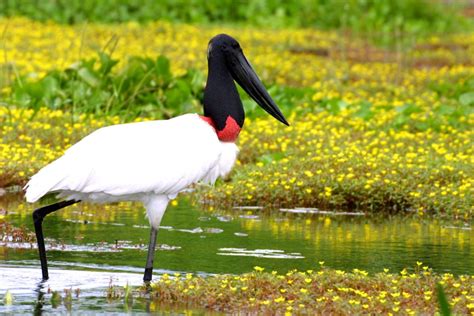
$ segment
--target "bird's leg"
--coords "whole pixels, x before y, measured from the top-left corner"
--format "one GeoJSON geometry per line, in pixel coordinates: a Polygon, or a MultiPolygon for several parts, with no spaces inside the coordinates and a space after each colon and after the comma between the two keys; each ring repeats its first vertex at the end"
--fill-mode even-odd
{"type": "Polygon", "coordinates": [[[68,201],[63,201],[46,206],[36,209],[33,213],[33,219],[37,241],[40,260],[41,264],[42,274],[43,280],[49,279],[44,239],[42,228],[42,223],[44,218],[49,214],[56,211],[80,201],[70,200],[68,201]]]}
{"type": "Polygon", "coordinates": [[[158,230],[152,226],[151,228],[150,239],[149,243],[147,259],[145,268],[144,277],[143,279],[145,283],[151,281],[152,277],[153,266],[155,249],[156,245],[157,234],[158,230]]]}
{"type": "Polygon", "coordinates": [[[169,200],[168,196],[162,195],[148,197],[148,199],[144,201],[145,207],[147,211],[147,215],[149,219],[151,228],[150,238],[147,258],[144,275],[143,279],[145,283],[149,284],[152,278],[153,265],[157,235],[160,224],[165,211],[169,200]]]}

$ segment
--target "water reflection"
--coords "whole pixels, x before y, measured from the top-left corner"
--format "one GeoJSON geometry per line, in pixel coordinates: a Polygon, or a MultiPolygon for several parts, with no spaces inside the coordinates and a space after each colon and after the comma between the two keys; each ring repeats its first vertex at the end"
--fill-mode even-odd
{"type": "MultiPolygon", "coordinates": [[[[254,209],[232,210],[220,213],[198,210],[182,199],[178,206],[170,207],[165,216],[158,237],[159,246],[156,261],[157,268],[175,271],[214,273],[238,273],[250,271],[256,265],[283,272],[293,268],[304,269],[314,268],[318,261],[325,261],[327,266],[347,270],[355,268],[376,272],[386,268],[396,271],[406,267],[413,267],[417,261],[422,261],[439,272],[448,272],[473,274],[474,265],[472,236],[473,232],[470,226],[462,223],[445,223],[439,220],[423,220],[399,217],[380,219],[368,218],[364,216],[326,216],[275,212],[270,214],[254,209]]],[[[113,266],[141,270],[144,265],[149,228],[142,206],[134,203],[122,203],[114,205],[96,205],[78,204],[49,216],[44,224],[49,249],[48,256],[53,267],[63,266],[67,263],[74,267],[95,266],[113,266]]],[[[9,195],[0,198],[1,222],[8,223],[17,228],[25,226],[25,239],[10,240],[0,232],[0,261],[21,262],[38,259],[35,246],[27,233],[32,231],[31,214],[33,207],[22,203],[18,195],[9,195]]]]}
{"type": "MultiPolygon", "coordinates": [[[[9,313],[16,315],[21,313],[40,315],[44,312],[53,314],[66,313],[70,310],[72,303],[65,299],[66,292],[75,293],[73,306],[79,310],[91,311],[100,306],[114,310],[123,310],[121,301],[111,305],[105,305],[105,292],[111,284],[121,286],[128,284],[137,286],[142,284],[142,274],[134,273],[109,272],[87,271],[60,269],[50,269],[50,280],[42,281],[39,268],[27,265],[15,266],[11,264],[5,265],[0,263],[0,294],[3,295],[8,289],[13,297],[13,306],[0,306],[0,314],[9,313]],[[57,295],[56,302],[52,296],[57,295]]],[[[138,305],[138,311],[144,311],[138,305]]]]}
{"type": "Polygon", "coordinates": [[[43,280],[39,282],[35,290],[36,294],[37,292],[37,298],[34,307],[34,315],[41,315],[43,311],[44,302],[45,288],[45,280],[44,282],[43,280]]]}
{"type": "Polygon", "coordinates": [[[219,248],[217,255],[229,256],[250,257],[264,258],[279,259],[302,259],[305,257],[298,253],[286,253],[282,250],[274,249],[252,249],[254,250],[243,248],[219,248]]]}

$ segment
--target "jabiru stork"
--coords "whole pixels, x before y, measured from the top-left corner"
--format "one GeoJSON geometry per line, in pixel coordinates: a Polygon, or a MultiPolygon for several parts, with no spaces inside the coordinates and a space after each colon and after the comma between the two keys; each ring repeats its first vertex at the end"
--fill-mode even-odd
{"type": "Polygon", "coordinates": [[[245,113],[234,80],[266,111],[280,122],[289,125],[285,118],[267,91],[244,55],[239,43],[229,35],[221,34],[210,39],[207,52],[208,66],[208,76],[203,99],[204,115],[186,114],[167,120],[162,120],[113,125],[98,129],[67,149],[63,156],[52,162],[33,175],[25,187],[27,202],[35,202],[48,193],[55,193],[62,201],[34,210],[33,215],[43,279],[48,279],[48,270],[42,226],[43,219],[49,214],[65,207],[81,201],[94,202],[140,201],[144,204],[151,228],[150,238],[144,276],[145,283],[151,281],[157,232],[168,202],[189,186],[198,182],[214,183],[217,178],[228,174],[235,162],[238,152],[235,142],[244,123],[245,113]]]}

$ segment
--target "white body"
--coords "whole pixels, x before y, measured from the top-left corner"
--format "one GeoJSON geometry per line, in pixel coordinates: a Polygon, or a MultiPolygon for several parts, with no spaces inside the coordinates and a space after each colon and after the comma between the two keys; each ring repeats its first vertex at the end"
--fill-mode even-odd
{"type": "Polygon", "coordinates": [[[175,198],[177,194],[192,184],[202,181],[213,184],[219,176],[225,176],[231,169],[235,162],[238,151],[236,144],[219,141],[213,128],[196,114],[187,114],[168,120],[154,121],[115,125],[102,128],[92,133],[68,149],[65,154],[42,169],[32,177],[25,187],[27,202],[35,202],[49,192],[57,192],[59,197],[69,200],[77,200],[95,202],[113,202],[127,200],[142,201],[145,205],[151,225],[157,229],[169,200],[175,198]]]}

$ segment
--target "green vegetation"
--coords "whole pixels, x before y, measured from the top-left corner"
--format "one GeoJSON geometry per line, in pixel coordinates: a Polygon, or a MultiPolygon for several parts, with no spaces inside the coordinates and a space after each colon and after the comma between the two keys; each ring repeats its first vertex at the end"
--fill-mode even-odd
{"type": "Polygon", "coordinates": [[[93,114],[97,116],[111,116],[120,115],[126,122],[140,116],[154,118],[169,118],[184,113],[198,111],[200,106],[199,99],[202,94],[203,74],[196,71],[189,71],[180,76],[173,76],[170,71],[169,59],[163,57],[153,58],[135,57],[131,58],[123,69],[114,73],[113,71],[118,62],[105,53],[99,53],[99,59],[92,59],[78,62],[64,70],[52,70],[39,80],[33,81],[23,77],[18,77],[13,81],[10,102],[21,108],[37,109],[44,107],[55,110],[71,111],[72,115],[83,114],[93,114]]]}
{"type": "Polygon", "coordinates": [[[438,283],[437,286],[437,294],[440,310],[442,316],[449,316],[451,315],[451,311],[449,303],[443,288],[441,284],[438,283]]]}
{"type": "MultiPolygon", "coordinates": [[[[206,66],[205,52],[208,40],[217,33],[226,32],[236,37],[292,126],[284,127],[264,113],[245,93],[241,93],[248,118],[237,142],[241,151],[236,167],[229,177],[212,188],[200,187],[192,193],[194,198],[211,209],[250,206],[285,208],[309,207],[333,211],[345,210],[384,214],[416,214],[414,221],[426,215],[446,217],[470,226],[474,213],[474,128],[474,23],[462,14],[463,5],[429,0],[305,0],[301,1],[261,0],[248,1],[216,0],[129,0],[94,1],[90,0],[6,0],[0,2],[1,55],[0,80],[0,188],[25,184],[28,178],[90,132],[103,126],[125,122],[168,118],[190,112],[201,112],[206,66]]],[[[190,274],[165,275],[147,288],[111,287],[106,295],[110,301],[123,300],[126,310],[138,302],[146,302],[151,312],[170,305],[203,308],[230,313],[271,314],[365,314],[473,314],[473,277],[434,273],[420,262],[415,268],[393,273],[388,269],[372,275],[360,270],[346,271],[327,269],[321,261],[319,267],[305,272],[293,270],[283,275],[256,267],[254,272],[240,275],[194,276],[190,274]]],[[[0,240],[10,239],[14,242],[34,242],[34,235],[27,229],[13,226],[0,213],[0,240]]],[[[271,223],[276,234],[298,231],[309,240],[317,241],[316,237],[300,226],[285,225],[280,219],[271,223]]],[[[50,304],[55,308],[63,303],[71,311],[74,299],[70,290],[63,293],[52,291],[50,304]]],[[[111,208],[120,211],[120,206],[106,205],[100,215],[115,218],[115,212],[102,212],[111,208]]],[[[11,293],[4,296],[5,304],[12,304],[11,293]]],[[[341,236],[352,235],[346,230],[341,236]]]]}
{"type": "Polygon", "coordinates": [[[127,1],[123,0],[99,1],[89,0],[46,0],[42,1],[28,0],[7,0],[0,3],[0,12],[5,16],[22,15],[42,21],[51,20],[61,23],[72,24],[86,22],[116,23],[132,21],[146,22],[163,19],[188,23],[235,23],[269,27],[315,27],[327,29],[349,29],[356,33],[373,36],[389,42],[389,36],[420,35],[435,32],[442,32],[465,29],[471,24],[458,13],[463,4],[444,3],[426,0],[389,0],[385,1],[371,0],[353,0],[349,1],[327,0],[284,1],[280,0],[253,0],[249,1],[215,0],[206,1],[198,0],[168,0],[164,1],[144,0],[127,1]]]}
{"type": "MultiPolygon", "coordinates": [[[[81,114],[92,114],[97,117],[114,116],[120,116],[121,121],[131,121],[139,117],[144,117],[156,119],[167,119],[184,113],[197,112],[202,112],[202,101],[205,83],[205,74],[197,70],[188,70],[182,75],[172,75],[170,68],[170,60],[162,55],[157,58],[141,57],[131,57],[121,69],[117,69],[118,60],[114,60],[111,56],[105,53],[99,53],[99,58],[80,61],[63,70],[52,70],[46,73],[44,77],[38,80],[31,80],[26,76],[14,77],[10,91],[4,95],[5,99],[19,108],[32,109],[36,111],[43,107],[69,112],[75,117],[81,114]]],[[[313,89],[279,87],[275,85],[268,87],[280,108],[290,110],[292,104],[305,102],[309,101],[314,93],[313,89]]],[[[245,93],[241,90],[248,116],[258,116],[261,112],[245,93]]]]}
{"type": "MultiPolygon", "coordinates": [[[[474,61],[469,53],[474,43],[474,36],[464,35],[430,39],[402,54],[403,63],[382,63],[370,56],[362,56],[360,42],[353,43],[353,50],[358,52],[357,59],[343,58],[337,50],[345,41],[336,37],[324,45],[329,55],[334,53],[334,58],[311,53],[293,52],[292,47],[305,47],[305,38],[315,34],[304,30],[289,31],[252,31],[247,36],[255,55],[255,66],[269,84],[269,91],[289,119],[292,127],[279,126],[242,92],[248,120],[238,139],[240,165],[227,180],[212,188],[198,191],[199,200],[220,208],[240,205],[282,207],[310,207],[333,210],[343,209],[386,214],[410,212],[470,220],[473,214],[473,158],[472,138],[474,87],[471,65],[474,61]],[[429,63],[430,67],[420,67],[419,63],[429,63]],[[255,40],[264,37],[270,42],[255,40]],[[285,42],[295,36],[290,45],[285,42]]],[[[170,117],[189,112],[201,112],[201,103],[205,81],[205,44],[179,51],[181,45],[171,46],[159,40],[154,50],[170,52],[162,57],[134,56],[109,40],[104,47],[112,46],[113,57],[104,53],[71,64],[72,56],[62,56],[66,68],[58,68],[48,59],[38,57],[33,71],[45,71],[39,80],[24,70],[12,78],[12,84],[3,88],[3,97],[9,106],[0,107],[1,137],[0,147],[2,151],[0,185],[22,184],[41,167],[59,155],[74,142],[100,126],[127,121],[170,117]],[[199,60],[194,71],[183,67],[193,60],[199,60]]],[[[137,53],[151,41],[146,26],[122,25],[129,46],[137,53]],[[148,34],[140,38],[135,34],[148,34]]],[[[165,24],[158,24],[164,28],[156,35],[172,38],[174,33],[191,34],[196,29],[184,26],[175,29],[165,24]]],[[[49,35],[54,26],[40,24],[48,33],[47,41],[36,39],[30,43],[34,47],[48,47],[63,37],[49,35]]],[[[89,26],[96,40],[103,39],[111,26],[89,26]]],[[[12,52],[18,55],[18,64],[33,54],[22,54],[22,45],[17,45],[12,52]]],[[[30,24],[24,23],[17,33],[28,38],[30,24]]],[[[68,28],[72,35],[77,34],[75,28],[68,28]]],[[[78,40],[65,45],[78,46],[78,40]]],[[[209,39],[201,34],[203,44],[209,39]]]]}
{"type": "Polygon", "coordinates": [[[273,314],[364,314],[368,312],[376,314],[403,313],[408,315],[441,313],[448,316],[451,308],[455,314],[466,314],[474,308],[471,302],[473,279],[469,276],[454,276],[450,274],[437,275],[419,261],[414,271],[405,269],[398,273],[393,273],[386,269],[382,272],[371,275],[364,271],[356,269],[349,272],[324,268],[324,262],[320,262],[320,266],[315,270],[301,271],[293,270],[281,275],[274,271],[270,273],[264,272],[264,268],[256,266],[254,272],[240,275],[219,275],[206,277],[176,274],[171,276],[165,274],[157,281],[151,284],[151,288],[144,286],[133,291],[128,288],[110,287],[107,295],[110,300],[124,300],[125,304],[133,305],[132,296],[138,301],[151,294],[152,311],[168,306],[195,308],[203,308],[228,313],[273,314]],[[439,284],[442,284],[446,291],[440,290],[439,284]],[[437,292],[439,300],[437,304],[437,292]]]}

